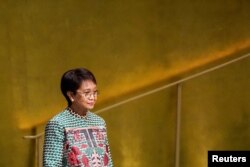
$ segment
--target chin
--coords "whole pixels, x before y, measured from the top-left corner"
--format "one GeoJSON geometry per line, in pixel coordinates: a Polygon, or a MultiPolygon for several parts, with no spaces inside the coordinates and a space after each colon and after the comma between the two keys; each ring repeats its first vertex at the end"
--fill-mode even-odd
{"type": "Polygon", "coordinates": [[[94,108],[94,106],[90,107],[86,108],[89,110],[90,110],[94,108]]]}

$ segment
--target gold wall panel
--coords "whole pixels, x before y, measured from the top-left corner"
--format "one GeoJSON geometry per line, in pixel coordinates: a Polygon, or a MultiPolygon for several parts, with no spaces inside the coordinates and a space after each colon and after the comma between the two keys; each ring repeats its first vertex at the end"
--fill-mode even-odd
{"type": "MultiPolygon", "coordinates": [[[[66,104],[60,92],[59,85],[61,74],[70,68],[85,66],[95,73],[101,94],[97,105],[97,109],[125,98],[155,87],[172,79],[180,78],[182,73],[198,71],[217,60],[225,60],[233,56],[241,55],[241,51],[250,48],[250,28],[249,1],[221,0],[184,2],[180,0],[172,1],[151,0],[126,1],[64,0],[57,1],[46,0],[42,1],[0,0],[0,88],[1,95],[0,100],[2,113],[0,118],[2,134],[0,138],[2,154],[0,158],[0,166],[25,167],[34,165],[33,150],[34,142],[23,140],[22,136],[34,133],[37,126],[43,126],[46,121],[64,108],[66,104]]],[[[250,148],[243,140],[242,145],[232,143],[233,139],[238,140],[249,139],[248,131],[249,109],[249,95],[246,90],[249,80],[242,78],[250,73],[249,65],[240,64],[214,76],[208,77],[208,83],[201,78],[184,85],[184,116],[183,121],[181,162],[182,166],[204,166],[204,159],[197,157],[197,162],[192,162],[191,156],[195,153],[190,152],[193,141],[199,144],[203,151],[210,147],[209,143],[206,148],[202,143],[208,140],[200,138],[192,138],[191,130],[201,122],[190,125],[192,119],[204,120],[202,125],[198,132],[203,132],[203,137],[207,137],[211,127],[210,123],[213,119],[219,127],[218,131],[227,136],[230,142],[224,143],[219,135],[212,143],[221,142],[223,148],[250,148]],[[225,82],[216,78],[232,76],[243,76],[236,81],[232,83],[229,77],[226,86],[222,86],[225,82]],[[241,136],[234,136],[235,129],[230,125],[231,118],[233,123],[239,123],[236,129],[241,129],[241,136]],[[207,100],[203,107],[197,107],[195,101],[203,98],[207,100]],[[214,100],[215,96],[223,92],[226,96],[220,100],[214,100]],[[243,117],[231,116],[234,108],[243,117]],[[224,112],[230,112],[227,119],[222,119],[224,112]],[[232,94],[225,94],[224,89],[228,90],[233,89],[232,94]],[[201,93],[201,89],[210,90],[201,93]],[[199,95],[194,97],[193,91],[199,95]],[[211,111],[211,117],[206,116],[211,111]],[[232,96],[237,98],[233,101],[232,96]],[[218,119],[216,114],[219,110],[218,119]]],[[[157,163],[161,166],[173,166],[174,114],[175,87],[165,91],[117,108],[102,114],[107,121],[115,164],[122,167],[139,166],[151,166],[157,163]],[[148,144],[157,142],[162,133],[162,137],[156,146],[148,144]],[[155,113],[160,119],[150,116],[155,113]],[[128,128],[129,124],[133,125],[134,129],[128,128]],[[133,136],[133,140],[125,140],[133,136]],[[149,154],[155,150],[156,154],[149,154]],[[144,139],[149,136],[148,140],[144,139]]]]}

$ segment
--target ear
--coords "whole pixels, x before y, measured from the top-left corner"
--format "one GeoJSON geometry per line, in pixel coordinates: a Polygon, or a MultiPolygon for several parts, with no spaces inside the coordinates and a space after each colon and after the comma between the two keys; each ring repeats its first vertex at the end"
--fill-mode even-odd
{"type": "Polygon", "coordinates": [[[70,91],[66,91],[68,92],[66,93],[69,98],[71,101],[72,103],[74,100],[74,93],[70,91]]]}

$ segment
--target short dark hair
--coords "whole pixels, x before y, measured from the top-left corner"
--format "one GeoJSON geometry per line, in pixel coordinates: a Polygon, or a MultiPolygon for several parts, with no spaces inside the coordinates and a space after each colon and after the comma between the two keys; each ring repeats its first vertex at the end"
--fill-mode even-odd
{"type": "Polygon", "coordinates": [[[67,92],[70,91],[74,93],[75,95],[77,88],[78,90],[81,84],[83,82],[81,81],[90,80],[94,83],[97,84],[95,77],[92,72],[85,68],[76,68],[74,69],[73,69],[66,71],[63,75],[61,79],[61,91],[64,96],[66,99],[68,103],[68,105],[69,107],[72,103],[68,96],[67,97],[67,92]]]}

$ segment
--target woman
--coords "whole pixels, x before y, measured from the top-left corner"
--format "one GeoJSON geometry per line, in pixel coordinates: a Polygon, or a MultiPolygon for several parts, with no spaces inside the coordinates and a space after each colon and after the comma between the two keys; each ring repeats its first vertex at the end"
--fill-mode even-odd
{"type": "Polygon", "coordinates": [[[68,103],[68,107],[63,111],[51,119],[47,124],[45,130],[45,137],[43,157],[43,166],[46,167],[109,167],[113,166],[107,137],[105,121],[100,117],[89,111],[94,108],[98,93],[95,76],[88,70],[83,68],[77,68],[65,72],[61,80],[61,90],[68,103]]]}

